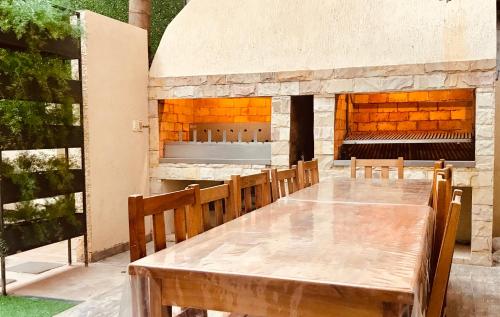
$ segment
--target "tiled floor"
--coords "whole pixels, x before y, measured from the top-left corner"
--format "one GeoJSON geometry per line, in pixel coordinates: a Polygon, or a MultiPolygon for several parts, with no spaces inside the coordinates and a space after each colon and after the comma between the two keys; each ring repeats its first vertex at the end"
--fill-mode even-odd
{"type": "MultiPolygon", "coordinates": [[[[19,281],[8,286],[11,294],[36,296],[81,301],[82,303],[57,316],[60,317],[76,317],[91,316],[102,317],[127,316],[126,314],[120,315],[120,309],[126,311],[130,300],[128,293],[128,278],[126,272],[126,266],[128,262],[128,251],[96,263],[92,263],[87,269],[80,264],[55,269],[37,276],[30,276],[26,274],[8,272],[7,278],[14,278],[19,281]]],[[[487,268],[460,264],[453,264],[448,293],[448,317],[500,317],[500,267],[487,268]]],[[[16,264],[26,261],[46,261],[64,263],[66,259],[65,253],[67,245],[63,244],[50,246],[14,256],[8,258],[8,265],[16,264]]],[[[210,317],[221,316],[220,313],[209,313],[210,317]]]]}
{"type": "Polygon", "coordinates": [[[448,317],[496,317],[500,316],[500,266],[490,268],[464,265],[453,265],[449,283],[448,296],[448,317]]]}

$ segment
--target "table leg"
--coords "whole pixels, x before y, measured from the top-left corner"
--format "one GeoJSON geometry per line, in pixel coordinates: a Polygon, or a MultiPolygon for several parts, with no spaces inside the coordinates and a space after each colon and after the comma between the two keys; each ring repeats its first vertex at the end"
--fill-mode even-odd
{"type": "Polygon", "coordinates": [[[162,280],[158,279],[150,278],[149,283],[149,293],[148,312],[149,312],[148,316],[153,317],[172,317],[172,306],[162,306],[162,280]]]}

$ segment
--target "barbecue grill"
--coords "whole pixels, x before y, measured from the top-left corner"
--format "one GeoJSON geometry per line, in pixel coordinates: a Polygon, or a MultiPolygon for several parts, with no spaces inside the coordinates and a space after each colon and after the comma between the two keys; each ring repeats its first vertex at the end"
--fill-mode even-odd
{"type": "Polygon", "coordinates": [[[362,159],[392,159],[403,156],[406,161],[434,161],[440,159],[445,159],[448,161],[475,161],[475,156],[474,137],[472,133],[450,132],[441,131],[433,132],[400,132],[355,133],[351,133],[347,135],[340,149],[340,160],[350,160],[351,157],[356,157],[362,159]]]}

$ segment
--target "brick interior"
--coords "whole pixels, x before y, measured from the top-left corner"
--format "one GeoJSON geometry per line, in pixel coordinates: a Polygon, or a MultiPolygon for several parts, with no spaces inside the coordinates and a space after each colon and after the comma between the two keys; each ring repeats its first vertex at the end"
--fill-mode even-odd
{"type": "Polygon", "coordinates": [[[397,131],[441,131],[472,132],[474,123],[473,90],[463,89],[465,90],[453,90],[399,93],[359,94],[350,96],[349,131],[354,132],[397,131]]]}
{"type": "Polygon", "coordinates": [[[183,139],[188,142],[190,125],[198,123],[234,123],[257,122],[271,122],[271,98],[212,98],[210,99],[177,99],[165,100],[161,102],[159,108],[160,128],[160,148],[163,148],[163,144],[168,141],[179,141],[179,131],[184,131],[183,139]]]}

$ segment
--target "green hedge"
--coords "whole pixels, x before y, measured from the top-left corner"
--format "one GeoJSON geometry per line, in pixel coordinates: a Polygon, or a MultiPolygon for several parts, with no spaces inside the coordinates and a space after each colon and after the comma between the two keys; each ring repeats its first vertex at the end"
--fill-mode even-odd
{"type": "MultiPolygon", "coordinates": [[[[165,29],[170,22],[184,6],[184,0],[152,0],[152,14],[151,37],[151,51],[153,55],[155,53],[165,29]]],[[[64,5],[65,2],[70,4],[68,5],[76,10],[83,9],[87,9],[110,17],[124,22],[128,22],[128,0],[52,0],[55,2],[64,5]]]]}

